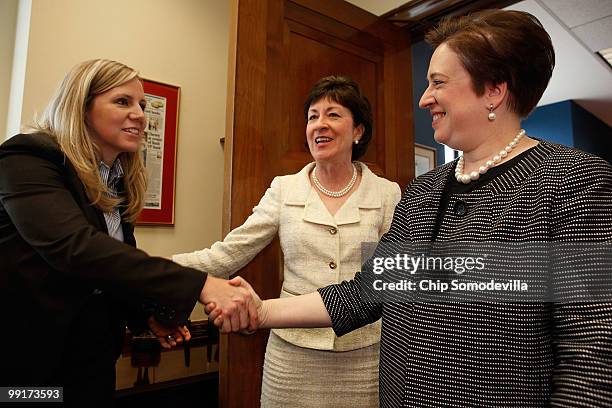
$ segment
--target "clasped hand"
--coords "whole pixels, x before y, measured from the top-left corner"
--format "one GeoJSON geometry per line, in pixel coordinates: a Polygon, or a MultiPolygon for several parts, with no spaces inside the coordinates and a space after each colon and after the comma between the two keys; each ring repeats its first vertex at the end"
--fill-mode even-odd
{"type": "MultiPolygon", "coordinates": [[[[219,329],[223,333],[240,332],[244,333],[253,332],[260,326],[263,302],[248,283],[242,277],[236,277],[230,280],[221,279],[209,275],[206,281],[199,298],[200,302],[205,305],[205,311],[209,314],[209,318],[219,329]]],[[[161,324],[151,316],[148,321],[149,327],[156,336],[163,348],[169,349],[185,341],[189,341],[191,337],[189,330],[184,326],[169,327],[161,324]]]]}
{"type": "Polygon", "coordinates": [[[245,334],[250,334],[262,325],[264,316],[263,309],[263,302],[247,281],[240,277],[236,277],[224,282],[228,285],[224,289],[230,292],[238,293],[245,298],[241,301],[235,298],[234,308],[227,309],[223,304],[213,300],[205,302],[205,310],[209,318],[219,329],[221,333],[239,332],[245,334]]]}

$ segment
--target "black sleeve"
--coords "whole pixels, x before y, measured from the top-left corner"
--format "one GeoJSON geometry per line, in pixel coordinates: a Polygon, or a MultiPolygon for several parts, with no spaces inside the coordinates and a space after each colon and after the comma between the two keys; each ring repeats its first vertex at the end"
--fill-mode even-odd
{"type": "Polygon", "coordinates": [[[168,260],[149,256],[144,252],[118,241],[99,231],[89,223],[67,185],[65,170],[62,165],[43,156],[22,151],[8,154],[4,151],[0,156],[0,203],[21,237],[50,266],[50,271],[81,282],[86,286],[99,288],[128,303],[140,302],[143,308],[166,323],[184,321],[189,316],[205,282],[206,274],[194,269],[182,267],[168,260]]]}
{"type": "Polygon", "coordinates": [[[556,407],[577,406],[610,406],[612,398],[612,294],[610,288],[612,265],[612,166],[602,159],[587,156],[572,166],[564,176],[555,200],[554,217],[551,232],[556,243],[553,254],[553,288],[558,301],[555,305],[554,314],[555,348],[556,352],[551,405],[556,407]]]}

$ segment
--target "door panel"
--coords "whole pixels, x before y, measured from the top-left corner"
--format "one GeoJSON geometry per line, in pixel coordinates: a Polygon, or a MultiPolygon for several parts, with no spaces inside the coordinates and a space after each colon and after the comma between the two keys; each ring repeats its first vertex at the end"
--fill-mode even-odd
{"type": "MultiPolygon", "coordinates": [[[[224,233],[244,222],[275,176],[297,172],[312,159],[305,145],[305,124],[303,103],[312,84],[321,77],[333,74],[348,75],[357,81],[372,104],[374,116],[374,136],[364,160],[373,171],[406,186],[414,173],[411,95],[410,39],[408,33],[352,5],[339,0],[235,0],[234,15],[236,27],[235,53],[230,59],[230,82],[228,100],[228,125],[226,137],[226,191],[224,198],[227,211],[224,215],[224,233]]],[[[251,336],[222,336],[220,363],[220,407],[258,407],[259,402],[263,357],[268,334],[266,330],[251,336]]],[[[282,283],[282,259],[277,239],[240,272],[263,298],[277,297],[282,283]]]]}

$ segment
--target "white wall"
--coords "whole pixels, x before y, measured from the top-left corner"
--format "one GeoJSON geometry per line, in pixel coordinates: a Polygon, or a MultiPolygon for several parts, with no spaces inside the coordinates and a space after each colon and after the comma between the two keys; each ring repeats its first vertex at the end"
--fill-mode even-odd
{"type": "MultiPolygon", "coordinates": [[[[168,256],[174,253],[206,247],[221,238],[221,223],[223,184],[223,151],[218,139],[224,135],[226,100],[230,1],[213,0],[52,0],[32,0],[32,12],[22,118],[23,123],[30,123],[34,113],[43,109],[54,89],[65,73],[78,62],[93,58],[106,58],[118,60],[139,70],[143,77],[180,86],[181,94],[179,118],[174,227],[137,227],[136,234],[139,247],[153,255],[168,256]]],[[[203,317],[201,309],[196,306],[197,314],[191,318],[203,317]]]]}
{"type": "Polygon", "coordinates": [[[12,66],[15,38],[18,4],[18,0],[0,0],[0,143],[5,139],[9,101],[12,66]]]}

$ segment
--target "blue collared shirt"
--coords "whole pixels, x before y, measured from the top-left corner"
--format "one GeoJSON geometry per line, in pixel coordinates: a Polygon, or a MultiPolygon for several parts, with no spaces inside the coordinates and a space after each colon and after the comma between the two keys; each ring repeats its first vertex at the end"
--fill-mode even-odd
{"type": "MultiPolygon", "coordinates": [[[[108,187],[112,197],[117,197],[117,187],[119,180],[123,177],[124,173],[121,165],[120,160],[115,160],[112,166],[110,167],[102,161],[99,163],[99,169],[102,180],[108,187]]],[[[104,215],[108,231],[108,235],[120,241],[124,242],[124,237],[121,222],[121,216],[118,208],[114,208],[112,212],[105,212],[104,215]]]]}

